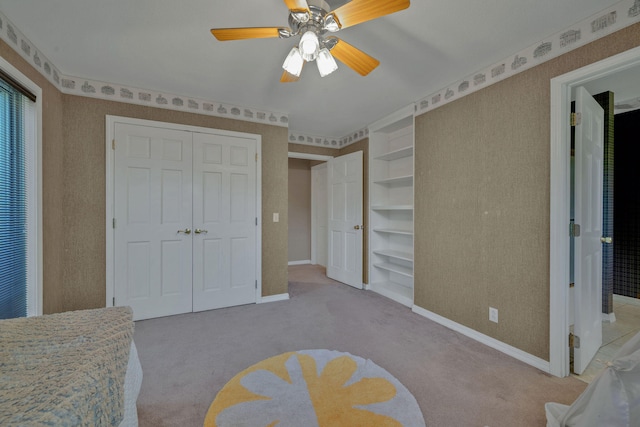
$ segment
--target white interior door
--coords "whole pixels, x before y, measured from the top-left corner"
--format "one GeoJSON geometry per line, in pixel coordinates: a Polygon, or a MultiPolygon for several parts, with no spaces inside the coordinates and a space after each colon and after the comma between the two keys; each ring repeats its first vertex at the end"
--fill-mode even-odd
{"type": "Polygon", "coordinates": [[[580,123],[575,126],[575,222],[580,228],[580,234],[575,239],[575,314],[574,333],[579,339],[579,347],[574,347],[574,373],[581,374],[595,355],[602,343],[602,241],[603,174],[604,124],[604,113],[602,108],[583,87],[578,87],[576,95],[576,114],[580,119],[580,123]]]}
{"type": "Polygon", "coordinates": [[[256,140],[222,135],[195,133],[193,139],[194,158],[193,207],[194,246],[193,251],[193,311],[199,311],[256,302],[256,231],[257,223],[256,200],[256,140]]]}
{"type": "Polygon", "coordinates": [[[128,305],[133,308],[134,320],[188,312],[192,311],[192,237],[189,230],[192,222],[192,135],[188,132],[122,124],[116,124],[115,129],[116,140],[115,161],[115,181],[114,210],[117,223],[114,232],[114,257],[115,301],[117,305],[128,305]]]}
{"type": "Polygon", "coordinates": [[[328,163],[328,247],[327,276],[333,279],[360,289],[363,287],[362,275],[363,219],[362,207],[363,201],[363,155],[361,150],[350,154],[332,159],[328,163]]]}
{"type": "Polygon", "coordinates": [[[328,214],[327,207],[327,162],[311,167],[312,179],[312,252],[312,263],[327,267],[327,218],[328,214]]]}

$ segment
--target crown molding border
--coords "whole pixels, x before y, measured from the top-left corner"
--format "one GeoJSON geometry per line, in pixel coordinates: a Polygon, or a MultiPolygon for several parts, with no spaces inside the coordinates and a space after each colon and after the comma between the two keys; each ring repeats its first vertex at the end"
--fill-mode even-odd
{"type": "Polygon", "coordinates": [[[416,116],[426,113],[477,91],[557,57],[603,37],[640,21],[640,0],[624,0],[600,12],[523,50],[499,62],[480,70],[437,91],[423,98],[416,102],[417,107],[416,116]]]}

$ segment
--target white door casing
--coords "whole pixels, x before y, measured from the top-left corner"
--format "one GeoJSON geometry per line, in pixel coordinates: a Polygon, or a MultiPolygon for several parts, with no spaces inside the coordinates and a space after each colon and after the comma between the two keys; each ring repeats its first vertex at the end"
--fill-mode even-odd
{"type": "Polygon", "coordinates": [[[261,199],[261,137],[257,135],[121,117],[107,116],[106,179],[106,213],[107,217],[106,254],[106,286],[107,306],[132,305],[135,320],[211,308],[266,301],[261,296],[261,199]],[[220,271],[210,255],[216,227],[211,221],[213,200],[209,199],[215,191],[216,172],[224,176],[220,190],[227,193],[228,206],[216,206],[228,220],[224,230],[230,250],[220,250],[227,272],[220,271]],[[212,289],[217,286],[234,292],[218,292],[217,296],[225,301],[211,304],[212,289]],[[214,272],[229,278],[225,285],[211,281],[214,272]],[[221,170],[216,161],[216,145],[221,145],[223,165],[221,170]],[[144,229],[161,228],[162,223],[173,231],[151,233],[144,229]],[[128,253],[132,257],[131,268],[122,268],[128,253]],[[193,283],[199,272],[202,286],[193,283]],[[181,227],[173,227],[179,214],[181,227]],[[130,217],[135,220],[130,228],[126,224],[130,217]],[[144,225],[145,213],[152,225],[144,225]],[[129,251],[122,251],[123,245],[132,247],[129,251]],[[141,230],[132,229],[142,221],[141,230]],[[245,231],[239,230],[238,224],[244,224],[245,231]],[[211,144],[211,138],[218,140],[218,144],[211,144]],[[198,289],[207,291],[196,295],[198,289]],[[131,170],[123,173],[122,168],[131,170]],[[160,225],[153,225],[153,219],[160,225]],[[180,202],[170,201],[179,198],[180,202]]]}
{"type": "Polygon", "coordinates": [[[194,133],[193,142],[194,157],[193,208],[194,233],[193,238],[193,311],[200,311],[223,307],[252,303],[256,302],[255,255],[257,216],[255,199],[256,191],[256,151],[255,140],[222,135],[194,133]]]}
{"type": "Polygon", "coordinates": [[[327,265],[327,213],[327,162],[311,167],[312,181],[312,255],[311,259],[313,264],[317,264],[326,267],[327,265]]]}
{"type": "Polygon", "coordinates": [[[188,312],[192,311],[192,238],[188,231],[192,222],[192,137],[190,132],[124,124],[117,124],[115,128],[115,138],[118,143],[115,153],[115,185],[114,210],[116,217],[114,263],[115,293],[119,305],[132,306],[135,320],[188,312]]]}
{"type": "Polygon", "coordinates": [[[363,154],[362,150],[333,159],[328,162],[328,243],[327,276],[333,279],[362,290],[363,284],[362,277],[363,215],[362,211],[363,199],[363,154]]]}
{"type": "Polygon", "coordinates": [[[580,121],[575,127],[575,222],[580,228],[579,236],[575,238],[575,316],[574,333],[579,339],[579,346],[574,347],[574,373],[581,374],[594,357],[602,343],[602,241],[603,175],[604,132],[604,113],[602,108],[583,87],[577,87],[576,92],[576,115],[580,121]]]}

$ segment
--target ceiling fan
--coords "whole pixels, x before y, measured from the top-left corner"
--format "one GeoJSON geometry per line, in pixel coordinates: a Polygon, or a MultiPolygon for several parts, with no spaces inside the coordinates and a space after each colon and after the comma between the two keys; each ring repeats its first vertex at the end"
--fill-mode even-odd
{"type": "Polygon", "coordinates": [[[408,8],[411,0],[352,0],[332,11],[324,0],[283,0],[290,12],[288,20],[290,27],[257,27],[235,28],[215,28],[210,31],[220,41],[262,38],[287,38],[301,35],[298,45],[293,47],[284,61],[281,82],[294,82],[298,80],[305,63],[316,61],[320,75],[323,77],[338,69],[334,57],[363,76],[368,74],[379,65],[379,61],[344,41],[326,33],[334,33],[342,29],[408,8]]]}

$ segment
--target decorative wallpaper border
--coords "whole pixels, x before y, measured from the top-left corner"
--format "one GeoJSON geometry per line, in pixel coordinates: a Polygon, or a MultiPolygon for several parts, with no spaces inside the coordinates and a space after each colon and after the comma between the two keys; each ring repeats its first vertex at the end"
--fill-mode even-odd
{"type": "Polygon", "coordinates": [[[340,138],[331,138],[320,136],[314,136],[292,132],[289,133],[289,142],[292,143],[316,146],[320,146],[339,149],[369,137],[369,132],[368,128],[363,128],[347,136],[340,138]]]}
{"type": "MultiPolygon", "coordinates": [[[[68,94],[142,105],[279,126],[288,127],[289,119],[286,113],[261,110],[190,97],[120,85],[83,78],[64,75],[42,52],[38,50],[0,10],[0,37],[26,60],[52,84],[62,92],[68,94]]],[[[640,21],[640,0],[623,0],[610,8],[529,47],[506,59],[479,71],[419,100],[415,104],[416,116],[420,115],[507,78],[640,21]]],[[[363,128],[341,138],[334,138],[293,132],[289,132],[289,142],[293,143],[339,149],[369,137],[369,128],[363,128]]],[[[624,110],[636,107],[640,99],[626,101],[616,106],[616,110],[624,110]]]]}
{"type": "Polygon", "coordinates": [[[526,70],[605,36],[640,21],[640,0],[623,0],[610,8],[592,16],[521,51],[512,56],[464,78],[430,95],[423,98],[416,103],[416,116],[427,112],[526,70]]]}
{"type": "Polygon", "coordinates": [[[109,100],[201,114],[267,124],[284,127],[288,127],[289,119],[287,114],[279,112],[262,110],[190,97],[120,85],[83,78],[64,75],[52,62],[0,11],[0,37],[26,60],[59,90],[66,94],[109,100]]]}

